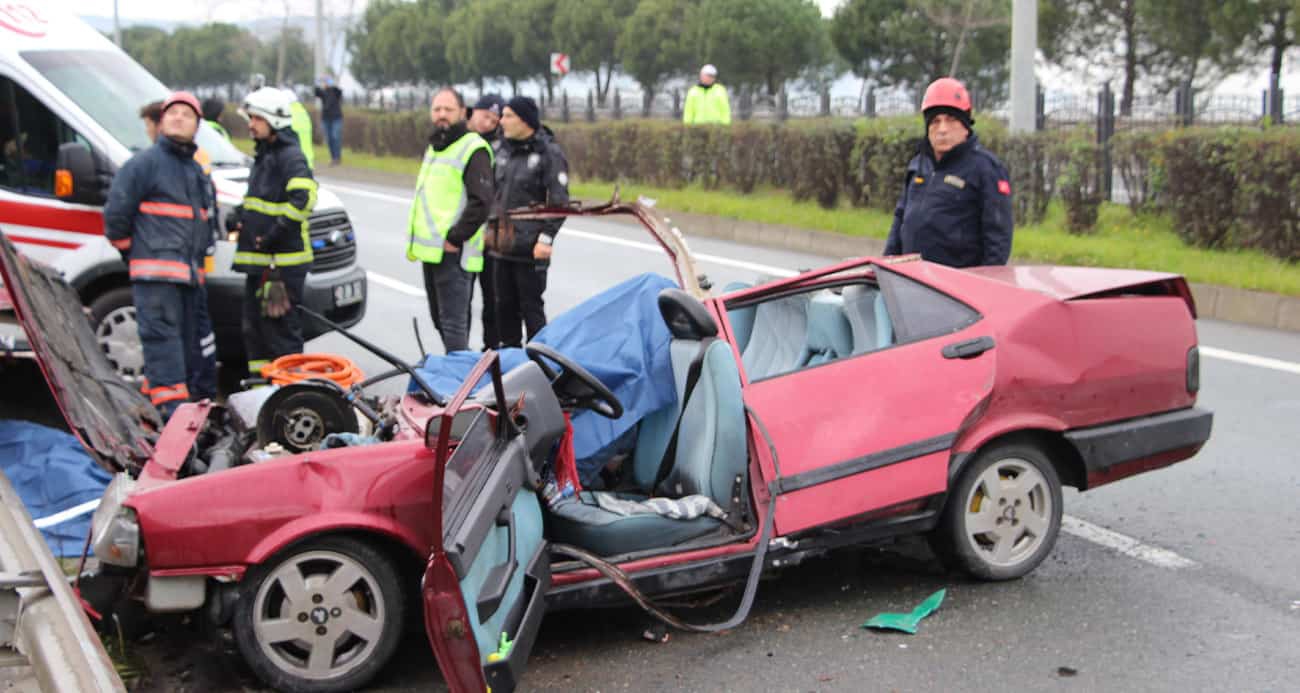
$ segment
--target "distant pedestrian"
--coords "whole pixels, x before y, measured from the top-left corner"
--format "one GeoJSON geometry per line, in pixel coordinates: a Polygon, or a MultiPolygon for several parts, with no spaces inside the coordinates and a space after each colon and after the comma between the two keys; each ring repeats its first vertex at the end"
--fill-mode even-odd
{"type": "Polygon", "coordinates": [[[928,135],[918,144],[918,152],[908,165],[903,189],[896,207],[894,220],[885,248],[885,255],[920,253],[925,260],[955,267],[1007,264],[1011,250],[1013,231],[1011,188],[1007,170],[994,155],[982,147],[973,131],[970,94],[960,81],[946,76],[935,81],[926,90],[921,107],[928,135]]]}
{"type": "Polygon", "coordinates": [[[496,188],[495,217],[488,254],[499,261],[495,267],[496,314],[501,346],[510,347],[522,346],[521,320],[526,327],[530,341],[546,324],[543,299],[554,241],[564,219],[534,220],[511,220],[506,211],[539,203],[556,208],[569,203],[567,162],[551,131],[541,124],[538,106],[532,98],[516,96],[507,103],[501,118],[503,141],[495,169],[496,188]]]}
{"type": "Polygon", "coordinates": [[[463,97],[452,88],[442,88],[434,96],[429,110],[433,129],[418,177],[408,223],[407,259],[421,262],[431,318],[442,339],[445,353],[468,350],[474,274],[481,272],[483,265],[485,226],[493,200],[492,153],[487,141],[467,127],[463,97]]]}
{"type": "Polygon", "coordinates": [[[212,389],[201,393],[190,390],[201,368],[200,360],[216,354],[210,327],[199,324],[206,316],[206,296],[203,290],[205,259],[214,242],[216,210],[215,189],[194,158],[196,147],[194,140],[202,116],[198,99],[186,92],[175,92],[161,104],[156,143],[129,159],[115,175],[104,210],[105,236],[127,261],[144,360],[144,391],[165,419],[192,396],[207,397],[215,396],[215,377],[208,381],[212,389]]]}
{"type": "Polygon", "coordinates": [[[718,69],[712,64],[706,64],[701,69],[699,75],[699,83],[689,89],[686,96],[683,112],[683,123],[689,125],[717,124],[726,125],[731,124],[731,117],[729,97],[726,88],[717,82],[718,69]]]}
{"type": "MultiPolygon", "coordinates": [[[[505,102],[498,94],[487,94],[480,97],[469,112],[468,123],[470,128],[486,140],[493,150],[494,158],[499,158],[502,139],[499,124],[505,102]]],[[[496,325],[494,280],[494,271],[497,260],[487,255],[484,259],[483,270],[477,274],[482,297],[482,320],[484,350],[496,347],[500,341],[496,325]]]]}
{"type": "Polygon", "coordinates": [[[337,166],[341,164],[343,115],[342,106],[343,96],[332,75],[324,75],[320,79],[314,93],[321,103],[321,121],[331,158],[329,166],[337,166]]]}

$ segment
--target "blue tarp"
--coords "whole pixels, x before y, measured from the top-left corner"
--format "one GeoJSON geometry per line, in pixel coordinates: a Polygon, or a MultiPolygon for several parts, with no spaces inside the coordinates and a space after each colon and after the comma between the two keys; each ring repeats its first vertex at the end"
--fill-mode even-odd
{"type": "MultiPolygon", "coordinates": [[[[609,388],[624,405],[624,415],[612,421],[587,410],[578,412],[573,416],[575,453],[581,477],[586,480],[624,435],[645,416],[676,401],[668,346],[671,336],[658,309],[657,296],[663,289],[677,286],[675,282],[655,274],[642,274],[612,287],[556,317],[535,337],[535,341],[547,344],[585,368],[609,388]]],[[[478,352],[454,352],[449,355],[427,355],[419,370],[433,389],[446,397],[455,392],[481,356],[478,352]]],[[[513,348],[501,350],[503,372],[528,360],[522,349],[513,348]]],[[[488,385],[485,377],[475,389],[488,385]]]]}
{"type": "MultiPolygon", "coordinates": [[[[46,525],[52,516],[99,499],[112,476],[99,467],[75,437],[67,433],[25,421],[0,420],[0,467],[7,476],[38,526],[46,525]]],[[[55,557],[80,556],[90,527],[91,508],[40,530],[55,557]]]]}

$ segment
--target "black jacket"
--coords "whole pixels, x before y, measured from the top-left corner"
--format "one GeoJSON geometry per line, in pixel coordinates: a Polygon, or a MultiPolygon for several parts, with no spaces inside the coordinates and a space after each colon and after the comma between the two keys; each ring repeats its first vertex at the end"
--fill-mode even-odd
{"type": "Polygon", "coordinates": [[[215,191],[211,181],[194,158],[196,147],[193,143],[181,144],[160,136],[155,144],[131,157],[115,175],[104,210],[105,234],[109,241],[127,256],[131,280],[195,284],[200,282],[205,255],[214,244],[216,231],[215,208],[215,191]]]}
{"type": "Polygon", "coordinates": [[[322,88],[318,87],[315,90],[315,96],[321,100],[321,116],[322,120],[342,119],[342,92],[337,86],[330,86],[322,88]]]}
{"type": "MultiPolygon", "coordinates": [[[[255,149],[255,158],[250,173],[244,202],[236,209],[232,220],[242,223],[234,266],[237,271],[257,271],[267,264],[241,262],[241,255],[248,253],[277,255],[311,250],[306,217],[310,215],[316,196],[315,183],[296,136],[289,127],[277,130],[273,141],[257,141],[255,149]],[[255,208],[268,203],[272,205],[286,204],[293,208],[293,213],[268,214],[255,208]],[[300,187],[303,180],[311,184],[307,187],[300,187]],[[298,184],[290,185],[297,178],[298,184]]],[[[276,263],[282,265],[311,263],[293,263],[282,258],[276,263]]],[[[234,222],[228,218],[227,227],[234,222]]]]}
{"type": "Polygon", "coordinates": [[[540,235],[545,234],[553,238],[563,224],[563,219],[514,221],[506,218],[505,211],[534,204],[544,204],[548,206],[563,206],[569,203],[567,161],[549,129],[544,126],[530,138],[522,141],[503,138],[499,139],[495,167],[496,192],[493,215],[496,220],[489,242],[490,254],[494,257],[517,261],[533,262],[533,249],[540,235]]]}
{"type": "Polygon", "coordinates": [[[1010,255],[1013,230],[1011,192],[1007,171],[998,159],[979,144],[977,136],[972,134],[967,141],[955,147],[937,163],[928,140],[921,140],[918,153],[908,165],[906,181],[895,211],[895,217],[885,248],[885,255],[920,253],[925,260],[956,267],[1006,264],[1010,255]]]}
{"type": "MultiPolygon", "coordinates": [[[[458,247],[464,244],[488,218],[494,198],[494,188],[492,155],[480,149],[471,155],[463,174],[466,196],[466,206],[460,217],[447,233],[447,241],[458,247]]],[[[468,133],[467,125],[462,121],[445,130],[434,130],[429,139],[429,143],[435,151],[444,150],[468,133]]]]}

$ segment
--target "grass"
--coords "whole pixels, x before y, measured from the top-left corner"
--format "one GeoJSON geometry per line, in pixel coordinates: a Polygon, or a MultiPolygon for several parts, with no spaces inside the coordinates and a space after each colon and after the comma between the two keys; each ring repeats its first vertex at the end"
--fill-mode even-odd
{"type": "MultiPolygon", "coordinates": [[[[1101,207],[1096,232],[1086,236],[1070,234],[1065,230],[1064,209],[1054,201],[1043,222],[1015,228],[1013,259],[1023,262],[1144,269],[1178,273],[1195,282],[1300,296],[1300,267],[1255,250],[1210,250],[1186,245],[1177,236],[1167,215],[1133,215],[1126,205],[1107,203],[1101,207]]],[[[671,189],[623,183],[620,191],[624,200],[641,195],[655,199],[660,209],[716,216],[845,234],[885,238],[893,215],[874,209],[858,209],[845,205],[827,210],[812,202],[796,202],[785,191],[766,189],[747,195],[729,191],[712,191],[694,187],[671,189]]],[[[419,160],[344,151],[346,166],[413,176],[418,172],[419,160]]],[[[608,200],[615,185],[607,182],[575,181],[569,186],[574,197],[592,200],[608,200]]],[[[328,161],[328,151],[318,145],[317,161],[328,161]]],[[[235,141],[244,151],[251,151],[251,141],[235,141]]]]}

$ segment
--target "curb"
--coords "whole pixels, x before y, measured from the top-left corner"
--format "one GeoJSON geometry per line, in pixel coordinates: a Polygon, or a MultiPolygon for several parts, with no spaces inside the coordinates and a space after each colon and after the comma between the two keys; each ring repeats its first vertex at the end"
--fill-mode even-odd
{"type": "MultiPolygon", "coordinates": [[[[839,258],[883,254],[884,239],[862,237],[685,212],[660,209],[663,214],[690,237],[695,236],[839,258]]],[[[1190,283],[1199,318],[1211,319],[1300,333],[1300,297],[1291,296],[1199,283],[1190,283]]],[[[414,176],[344,166],[337,169],[322,170],[325,179],[334,176],[351,181],[413,188],[414,176]]]]}

